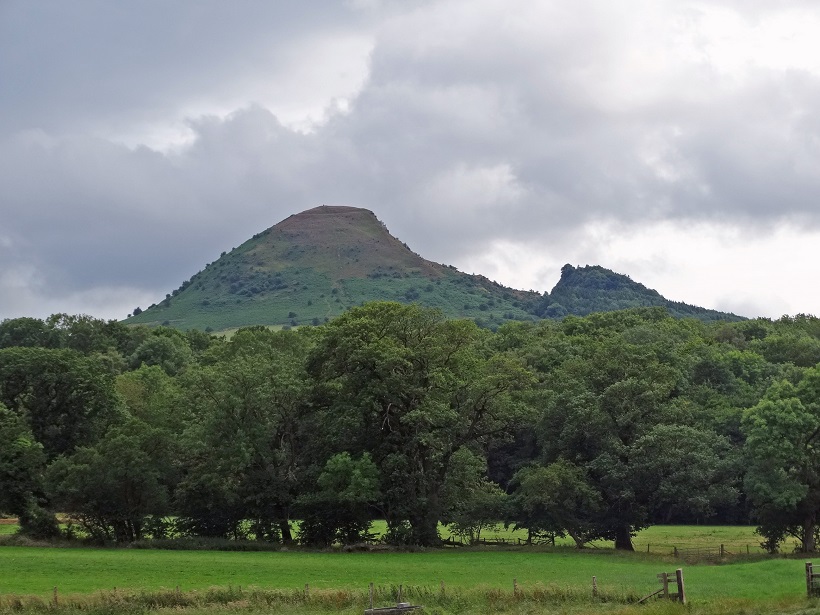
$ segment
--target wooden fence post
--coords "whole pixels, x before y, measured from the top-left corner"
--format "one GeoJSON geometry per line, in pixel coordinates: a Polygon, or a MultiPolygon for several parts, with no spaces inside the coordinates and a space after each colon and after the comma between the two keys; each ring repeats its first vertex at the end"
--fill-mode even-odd
{"type": "Polygon", "coordinates": [[[686,604],[684,584],[683,573],[682,568],[676,569],[676,578],[678,589],[678,599],[682,604],[686,604]]]}
{"type": "Polygon", "coordinates": [[[401,603],[402,601],[402,597],[403,593],[402,588],[402,584],[399,584],[398,589],[398,596],[397,603],[401,603]]]}
{"type": "Polygon", "coordinates": [[[440,581],[440,591],[441,597],[444,597],[445,595],[445,583],[442,579],[442,581],[440,581]]]}
{"type": "Polygon", "coordinates": [[[658,575],[660,579],[664,589],[661,590],[661,595],[665,598],[669,598],[669,575],[663,572],[658,575]]]}
{"type": "Polygon", "coordinates": [[[58,592],[58,587],[54,585],[53,592],[53,602],[55,607],[58,606],[59,601],[58,592]]]}
{"type": "Polygon", "coordinates": [[[310,588],[309,584],[307,583],[305,583],[304,591],[304,595],[305,599],[308,599],[309,598],[310,588]]]}
{"type": "Polygon", "coordinates": [[[373,609],[374,599],[374,585],[372,581],[369,585],[369,603],[371,611],[373,609]]]}
{"type": "Polygon", "coordinates": [[[723,558],[725,555],[725,549],[724,544],[721,544],[720,547],[720,558],[723,558]]]}
{"type": "Polygon", "coordinates": [[[513,581],[513,590],[514,596],[518,597],[518,589],[517,578],[514,578],[513,581]]]}
{"type": "Polygon", "coordinates": [[[810,597],[813,595],[813,584],[812,580],[813,574],[813,566],[812,562],[806,562],[805,565],[806,582],[807,590],[807,596],[810,597]]]}
{"type": "Polygon", "coordinates": [[[597,581],[596,576],[592,576],[592,594],[594,598],[597,598],[598,594],[597,581]]]}

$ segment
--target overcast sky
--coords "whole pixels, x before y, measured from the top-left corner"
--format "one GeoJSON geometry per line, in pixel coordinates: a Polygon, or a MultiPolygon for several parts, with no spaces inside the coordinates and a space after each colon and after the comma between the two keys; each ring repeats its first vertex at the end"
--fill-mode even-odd
{"type": "Polygon", "coordinates": [[[519,288],[547,291],[557,282],[562,264],[602,265],[657,290],[668,298],[753,317],[820,312],[820,7],[815,0],[539,0],[369,0],[292,2],[264,0],[133,0],[0,0],[0,318],[68,312],[117,319],[158,300],[219,255],[291,214],[322,204],[371,208],[391,232],[424,257],[519,288]]]}

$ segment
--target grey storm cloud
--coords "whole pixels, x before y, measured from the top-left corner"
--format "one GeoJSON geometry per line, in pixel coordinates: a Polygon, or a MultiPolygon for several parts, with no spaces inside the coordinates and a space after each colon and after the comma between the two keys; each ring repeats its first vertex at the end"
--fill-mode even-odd
{"type": "Polygon", "coordinates": [[[0,38],[3,52],[0,58],[0,73],[4,77],[0,97],[0,131],[7,133],[23,128],[36,128],[59,134],[116,122],[162,118],[192,99],[211,97],[216,90],[242,86],[249,76],[270,74],[274,78],[288,59],[286,51],[293,42],[353,26],[359,14],[332,0],[319,0],[310,3],[260,2],[255,0],[178,2],[150,0],[128,3],[88,0],[72,3],[50,0],[34,3],[23,0],[7,0],[0,4],[0,38]]]}
{"type": "MultiPolygon", "coordinates": [[[[292,213],[324,203],[372,208],[394,233],[426,257],[445,262],[485,251],[489,242],[503,240],[560,250],[589,221],[612,219],[620,224],[721,221],[759,229],[788,218],[815,229],[820,219],[815,200],[820,184],[820,77],[809,70],[753,67],[736,76],[719,72],[696,42],[687,58],[670,57],[669,46],[701,17],[700,3],[520,2],[489,1],[268,3],[264,2],[11,2],[0,4],[0,212],[0,251],[7,281],[63,296],[107,287],[159,298],[220,254],[292,213]],[[278,100],[300,105],[315,84],[321,117],[299,126],[277,110],[278,100]],[[140,145],[139,128],[164,124],[186,137],[165,147],[140,145]],[[317,93],[327,79],[356,85],[338,95],[317,93]]],[[[714,2],[753,24],[771,16],[771,3],[714,2]]],[[[0,317],[21,306],[0,299],[0,317]]],[[[786,8],[812,6],[796,1],[786,8]]]]}

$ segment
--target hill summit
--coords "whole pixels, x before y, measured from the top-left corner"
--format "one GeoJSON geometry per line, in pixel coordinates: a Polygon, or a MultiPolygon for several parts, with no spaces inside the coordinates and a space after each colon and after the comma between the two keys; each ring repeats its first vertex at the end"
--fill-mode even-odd
{"type": "Polygon", "coordinates": [[[577,268],[567,264],[562,267],[560,279],[550,293],[544,295],[536,311],[541,317],[558,318],[568,314],[583,316],[593,313],[640,307],[664,307],[674,318],[692,317],[707,321],[718,320],[726,320],[735,321],[744,319],[735,315],[666,299],[658,292],[632,280],[629,276],[616,273],[599,266],[586,266],[577,268]]]}
{"type": "Polygon", "coordinates": [[[507,320],[531,319],[533,307],[541,299],[541,294],[507,288],[482,276],[462,273],[454,268],[424,259],[391,234],[373,212],[361,208],[337,206],[320,206],[291,216],[252,238],[208,265],[161,301],[127,319],[128,323],[164,324],[176,327],[218,330],[251,325],[291,325],[318,324],[338,315],[348,308],[372,300],[415,302],[441,309],[447,316],[473,318],[489,326],[496,326],[507,320]]]}
{"type": "Polygon", "coordinates": [[[440,309],[449,317],[473,318],[481,325],[495,328],[506,321],[552,318],[634,307],[656,306],[668,309],[674,316],[690,316],[706,320],[738,320],[737,316],[666,300],[658,293],[624,276],[598,266],[579,267],[564,265],[560,281],[550,293],[517,290],[503,286],[482,276],[463,273],[453,267],[424,259],[391,234],[373,212],[357,207],[321,206],[290,216],[209,264],[158,303],[129,317],[126,322],[154,325],[162,324],[184,329],[222,330],[251,325],[302,325],[323,323],[353,306],[376,300],[415,302],[440,309]]]}

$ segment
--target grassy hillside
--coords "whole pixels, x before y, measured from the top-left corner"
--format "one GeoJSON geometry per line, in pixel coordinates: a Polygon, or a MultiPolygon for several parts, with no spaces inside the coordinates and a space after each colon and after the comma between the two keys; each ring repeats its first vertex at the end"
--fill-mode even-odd
{"type": "Polygon", "coordinates": [[[540,318],[560,318],[567,314],[579,315],[643,306],[663,306],[677,317],[694,317],[706,320],[738,320],[737,316],[666,300],[657,292],[602,267],[563,267],[560,281],[550,293],[541,294],[504,287],[482,276],[465,274],[452,267],[425,260],[392,235],[371,211],[359,208],[322,206],[291,216],[210,263],[158,303],[125,321],[131,323],[219,331],[250,325],[298,326],[324,323],[351,307],[375,300],[390,300],[439,308],[448,317],[474,318],[481,325],[494,328],[507,321],[540,318]]]}
{"type": "Polygon", "coordinates": [[[263,232],[211,263],[159,303],[128,319],[128,323],[165,324],[177,327],[220,330],[252,324],[293,325],[319,324],[340,314],[348,308],[372,300],[415,302],[441,309],[447,316],[474,318],[494,327],[508,320],[531,319],[531,308],[539,298],[539,294],[506,288],[482,277],[465,274],[450,267],[425,260],[391,235],[371,211],[356,208],[323,206],[292,216],[263,232]]]}
{"type": "Polygon", "coordinates": [[[562,269],[560,280],[548,295],[543,296],[540,305],[539,314],[545,317],[560,317],[567,314],[582,316],[595,312],[611,311],[639,307],[664,307],[676,318],[690,317],[708,321],[717,320],[735,321],[744,319],[735,315],[668,300],[654,290],[634,281],[626,275],[618,274],[599,266],[574,267],[566,264],[562,269]]]}

